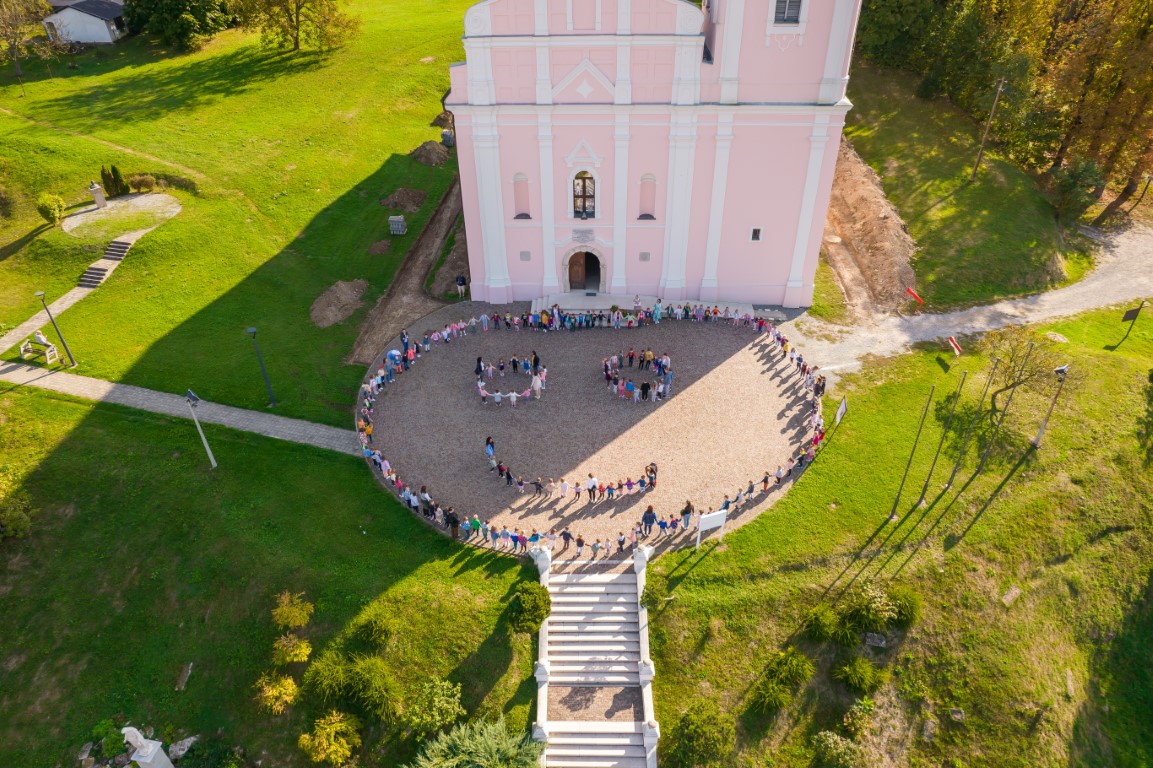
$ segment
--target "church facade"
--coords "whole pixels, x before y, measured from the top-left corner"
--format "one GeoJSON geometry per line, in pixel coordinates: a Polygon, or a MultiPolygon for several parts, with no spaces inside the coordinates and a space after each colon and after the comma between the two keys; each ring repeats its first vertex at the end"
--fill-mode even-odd
{"type": "Polygon", "coordinates": [[[809,305],[842,128],[850,103],[844,98],[860,0],[706,0],[700,7],[684,0],[483,0],[465,13],[465,63],[452,65],[446,107],[454,113],[473,299],[502,303],[570,291],[659,296],[668,301],[741,302],[799,307],[809,305]]]}

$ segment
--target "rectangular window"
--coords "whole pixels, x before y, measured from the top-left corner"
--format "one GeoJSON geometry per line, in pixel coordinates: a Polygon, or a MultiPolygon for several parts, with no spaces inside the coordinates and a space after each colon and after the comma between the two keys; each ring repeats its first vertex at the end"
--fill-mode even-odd
{"type": "Polygon", "coordinates": [[[522,262],[527,262],[531,261],[531,251],[520,251],[519,257],[522,262]]]}
{"type": "Polygon", "coordinates": [[[753,228],[751,232],[751,241],[756,242],[761,241],[762,228],[753,228]]]}
{"type": "Polygon", "coordinates": [[[774,20],[776,24],[799,24],[800,20],[801,0],[776,0],[774,20]]]}
{"type": "Polygon", "coordinates": [[[650,261],[651,256],[651,252],[640,252],[639,257],[639,261],[644,262],[650,261]]]}

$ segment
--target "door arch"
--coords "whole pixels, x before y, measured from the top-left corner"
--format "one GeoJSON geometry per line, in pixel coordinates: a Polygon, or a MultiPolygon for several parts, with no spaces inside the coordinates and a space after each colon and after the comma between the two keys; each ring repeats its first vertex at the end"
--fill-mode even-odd
{"type": "Polygon", "coordinates": [[[565,292],[604,292],[607,270],[605,261],[601,255],[593,251],[585,249],[575,249],[566,255],[562,263],[563,288],[565,292]]]}

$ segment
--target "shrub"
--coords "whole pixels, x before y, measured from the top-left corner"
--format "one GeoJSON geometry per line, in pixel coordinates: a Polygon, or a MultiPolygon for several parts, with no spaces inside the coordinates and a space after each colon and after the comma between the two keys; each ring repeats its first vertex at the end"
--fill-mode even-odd
{"type": "Polygon", "coordinates": [[[102,755],[107,758],[111,758],[120,754],[125,751],[125,741],[121,732],[111,719],[106,719],[99,722],[93,729],[91,733],[93,741],[99,744],[102,755]]]}
{"type": "Polygon", "coordinates": [[[818,764],[826,768],[857,768],[861,765],[862,759],[860,747],[850,740],[834,732],[828,731],[821,731],[815,735],[812,742],[818,764]]]}
{"type": "Polygon", "coordinates": [[[275,715],[280,715],[299,699],[299,689],[294,679],[290,675],[274,676],[264,673],[257,682],[256,687],[258,692],[257,699],[264,708],[275,715]]]}
{"type": "Polygon", "coordinates": [[[512,603],[512,614],[510,620],[511,625],[515,631],[530,634],[539,630],[544,621],[551,612],[551,598],[546,588],[537,582],[531,581],[523,581],[517,585],[515,594],[512,603]]]}
{"type": "Polygon", "coordinates": [[[922,601],[919,593],[909,587],[901,585],[896,585],[889,588],[888,596],[895,608],[895,616],[893,623],[898,626],[908,628],[915,624],[920,620],[922,613],[922,601]]]}
{"type": "Polygon", "coordinates": [[[123,177],[119,169],[116,165],[112,165],[110,169],[110,177],[115,191],[112,196],[118,196],[126,194],[130,191],[128,186],[123,177]]]}
{"type": "Polygon", "coordinates": [[[38,212],[44,220],[52,226],[56,226],[63,217],[67,205],[61,196],[46,192],[44,192],[37,198],[36,208],[38,212]]]}
{"type": "Polygon", "coordinates": [[[764,675],[757,683],[752,691],[750,704],[751,708],[763,714],[770,714],[788,706],[792,699],[792,694],[789,688],[779,680],[764,675]]]}
{"type": "Polygon", "coordinates": [[[116,196],[116,191],[115,182],[111,174],[106,167],[102,165],[100,173],[101,178],[101,182],[107,198],[111,198],[116,196]]]}
{"type": "Polygon", "coordinates": [[[851,738],[857,739],[866,733],[871,723],[874,706],[873,700],[867,697],[856,700],[843,717],[842,725],[851,738]]]}
{"type": "Polygon", "coordinates": [[[311,644],[306,640],[292,633],[287,633],[277,638],[273,646],[273,665],[282,666],[290,663],[307,661],[312,649],[311,644]]]}
{"type": "Polygon", "coordinates": [[[304,593],[293,594],[286,591],[277,596],[277,607],[272,610],[272,618],[278,627],[292,629],[302,627],[308,624],[315,609],[313,604],[304,600],[304,593]]]}
{"type": "Polygon", "coordinates": [[[32,526],[32,519],[35,513],[31,499],[27,491],[19,487],[15,487],[15,480],[9,476],[0,476],[0,541],[9,538],[23,538],[30,534],[32,526]]]}
{"type": "Polygon", "coordinates": [[[462,723],[424,743],[416,759],[406,768],[467,768],[471,766],[499,766],[503,768],[538,768],[545,745],[532,739],[528,733],[511,733],[502,719],[495,721],[478,720],[470,723],[462,723]]]}
{"type": "Polygon", "coordinates": [[[297,743],[313,762],[327,762],[333,765],[342,765],[348,761],[352,754],[352,750],[360,746],[361,742],[359,731],[361,725],[358,719],[352,715],[334,710],[315,722],[312,733],[301,734],[297,743]]]}
{"type": "Polygon", "coordinates": [[[868,695],[874,692],[885,682],[886,676],[883,670],[864,657],[856,656],[840,665],[833,673],[833,677],[841,681],[851,690],[861,695],[868,695]]]}
{"type": "Polygon", "coordinates": [[[856,626],[863,630],[878,632],[885,630],[897,615],[896,607],[885,591],[872,582],[868,582],[855,589],[849,596],[842,616],[850,618],[856,626]]]}
{"type": "Polygon", "coordinates": [[[351,693],[353,683],[351,665],[340,650],[328,649],[313,660],[304,674],[303,682],[306,688],[314,692],[326,703],[335,701],[351,693]]]}
{"type": "Polygon", "coordinates": [[[818,642],[832,641],[839,622],[839,618],[833,609],[826,604],[819,604],[810,610],[805,619],[804,626],[806,635],[811,639],[818,642]]]}
{"type": "Polygon", "coordinates": [[[851,648],[859,643],[861,630],[853,617],[846,615],[842,615],[838,617],[831,634],[831,640],[836,643],[847,648],[851,648]]]}
{"type": "Polygon", "coordinates": [[[390,669],[384,659],[377,656],[364,655],[354,658],[351,667],[351,682],[354,696],[366,711],[386,722],[394,720],[399,712],[400,690],[393,677],[390,669]]]}
{"type": "Polygon", "coordinates": [[[156,187],[156,178],[149,174],[132,174],[127,181],[129,186],[133,191],[142,192],[150,192],[156,187]]]}
{"type": "Polygon", "coordinates": [[[180,761],[181,768],[248,768],[249,764],[238,749],[215,738],[210,737],[196,741],[180,761]]]}
{"type": "Polygon", "coordinates": [[[434,678],[423,683],[416,691],[405,709],[403,720],[406,727],[419,736],[430,734],[444,729],[466,713],[460,702],[461,696],[461,686],[442,679],[434,678]]]}
{"type": "Polygon", "coordinates": [[[700,701],[691,706],[674,724],[668,735],[661,743],[664,748],[663,760],[671,768],[691,768],[722,764],[735,747],[735,726],[732,720],[722,715],[716,704],[710,701],[700,701]]]}
{"type": "Polygon", "coordinates": [[[813,662],[803,653],[792,645],[777,654],[768,667],[769,676],[789,687],[796,687],[808,681],[814,673],[815,669],[813,662]]]}
{"type": "Polygon", "coordinates": [[[647,610],[656,610],[663,608],[669,596],[668,584],[666,579],[660,578],[653,578],[651,577],[646,580],[646,585],[640,597],[640,605],[647,610]]]}
{"type": "Polygon", "coordinates": [[[393,608],[382,601],[372,603],[360,616],[361,623],[357,626],[356,632],[364,640],[376,648],[382,649],[386,646],[394,631],[392,612],[393,608]]]}

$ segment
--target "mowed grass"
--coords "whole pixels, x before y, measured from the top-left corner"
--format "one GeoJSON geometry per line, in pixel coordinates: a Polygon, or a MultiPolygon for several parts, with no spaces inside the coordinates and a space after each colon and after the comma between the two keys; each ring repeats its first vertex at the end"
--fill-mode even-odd
{"type": "Polygon", "coordinates": [[[1032,178],[989,146],[975,183],[969,182],[983,127],[943,99],[927,101],[915,97],[916,76],[858,62],[853,69],[849,95],[854,105],[844,131],[864,160],[881,176],[885,193],[897,207],[919,247],[913,263],[918,290],[931,309],[966,305],[1040,291],[1081,277],[1091,264],[1081,237],[1073,231],[1062,234],[1048,203],[1032,178]]]}
{"type": "Polygon", "coordinates": [[[199,53],[176,56],[140,38],[75,58],[78,68],[49,79],[33,62],[24,99],[9,73],[0,74],[0,104],[18,115],[0,115],[6,149],[0,181],[22,200],[16,218],[0,231],[0,322],[16,325],[34,308],[26,297],[37,289],[61,294],[86,266],[61,251],[66,267],[46,273],[36,267],[58,250],[54,232],[45,237],[30,203],[44,189],[64,194],[71,204],[87,200],[86,186],[102,165],[116,163],[124,173],[169,173],[194,182],[198,192],[182,192],[183,213],[140,240],[110,281],[62,317],[61,325],[86,374],[172,391],[199,386],[209,398],[245,407],[263,407],[267,399],[245,327],[258,326],[269,372],[284,414],[342,425],[348,423],[354,393],[363,370],[344,363],[365,313],[384,289],[452,179],[454,161],[439,169],[417,164],[406,155],[421,142],[439,139],[439,129],[430,126],[448,82],[448,64],[463,57],[460,42],[465,1],[445,4],[424,0],[397,7],[361,1],[350,8],[364,20],[364,33],[332,55],[276,53],[260,47],[256,38],[234,31],[221,34],[199,53]],[[342,324],[319,330],[310,321],[307,308],[332,282],[359,278],[369,281],[364,307],[342,324]],[[371,243],[387,237],[387,213],[377,201],[401,185],[429,192],[424,208],[410,218],[409,234],[395,239],[387,256],[370,256],[371,243]]]}
{"type": "Polygon", "coordinates": [[[1058,348],[1075,370],[1039,451],[1027,450],[1049,400],[1044,394],[1017,395],[1004,425],[1008,438],[995,448],[983,474],[970,482],[989,428],[980,427],[951,492],[942,492],[980,392],[989,361],[927,350],[872,364],[843,383],[825,405],[829,414],[845,392],[849,412],[816,463],[784,498],[754,522],[725,536],[724,544],[660,557],[653,574],[668,577],[674,598],[654,619],[651,639],[657,668],[655,697],[664,735],[681,712],[698,699],[712,699],[738,719],[739,751],[726,765],[810,766],[813,756],[809,740],[818,730],[835,729],[854,697],[828,674],[831,666],[849,653],[799,635],[806,612],[822,600],[835,601],[849,585],[870,581],[910,585],[924,597],[925,617],[910,632],[891,635],[889,650],[869,653],[893,673],[876,697],[878,704],[865,765],[950,766],[1145,766],[1153,764],[1153,679],[1147,662],[1153,650],[1153,318],[1146,314],[1116,351],[1107,350],[1125,334],[1117,312],[1110,309],[1047,326],[1070,340],[1058,348]],[[749,712],[749,692],[775,651],[794,641],[817,662],[818,672],[787,709],[774,717],[749,712]],[[948,413],[946,402],[964,369],[971,374],[927,495],[928,507],[915,507],[948,413]],[[897,512],[899,522],[887,523],[925,401],[933,384],[937,394],[897,512]],[[1000,599],[1015,584],[1023,595],[1009,608],[1000,599]],[[926,720],[937,723],[934,744],[921,738],[926,720]],[[963,721],[953,720],[950,708],[963,709],[963,721]]]}
{"type": "Polygon", "coordinates": [[[841,324],[846,324],[850,318],[846,298],[839,284],[832,268],[828,263],[822,249],[815,277],[814,293],[812,304],[807,310],[808,314],[830,323],[841,324]]]}
{"type": "MultiPolygon", "coordinates": [[[[32,537],[0,544],[0,763],[37,768],[71,764],[95,723],[108,717],[154,727],[167,742],[193,732],[241,746],[268,765],[303,766],[309,764],[294,742],[322,710],[314,697],[279,718],[262,713],[253,699],[255,681],[270,665],[275,629],[268,614],[280,590],[302,591],[317,605],[313,623],[303,631],[318,654],[337,637],[371,599],[386,602],[396,623],[388,660],[401,686],[414,686],[433,674],[461,683],[469,714],[506,715],[515,728],[527,726],[534,691],[532,639],[508,634],[505,612],[510,591],[518,580],[536,572],[514,560],[458,546],[419,523],[377,486],[361,460],[206,425],[220,468],[211,471],[191,423],[107,406],[96,406],[23,389],[0,395],[0,465],[23,485],[40,511],[32,537]],[[178,673],[190,661],[194,666],[185,691],[173,690],[178,673]]],[[[398,765],[412,755],[412,743],[392,737],[380,744],[382,729],[369,718],[366,745],[377,752],[374,765],[398,765]]]]}

